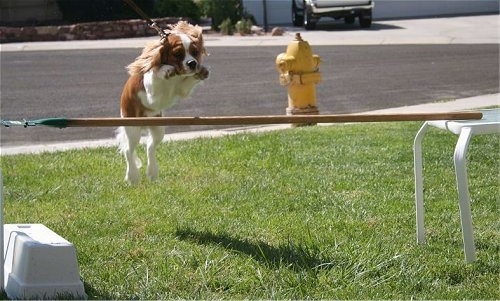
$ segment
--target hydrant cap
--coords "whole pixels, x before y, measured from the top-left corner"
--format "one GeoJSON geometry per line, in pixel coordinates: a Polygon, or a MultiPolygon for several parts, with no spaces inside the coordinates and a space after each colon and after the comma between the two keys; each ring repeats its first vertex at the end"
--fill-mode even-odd
{"type": "Polygon", "coordinates": [[[296,33],[295,39],[289,44],[287,48],[286,55],[291,58],[294,58],[293,63],[289,65],[290,69],[289,71],[302,73],[305,72],[312,72],[316,70],[320,62],[314,60],[312,50],[308,42],[303,40],[300,33],[296,33]]]}

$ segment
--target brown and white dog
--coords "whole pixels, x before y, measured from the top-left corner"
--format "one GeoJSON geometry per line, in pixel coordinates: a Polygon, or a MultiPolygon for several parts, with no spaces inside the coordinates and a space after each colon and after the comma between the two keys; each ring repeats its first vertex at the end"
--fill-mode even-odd
{"type": "MultiPolygon", "coordinates": [[[[123,89],[121,97],[121,117],[146,117],[161,116],[163,110],[167,109],[174,105],[178,99],[188,97],[195,86],[208,77],[209,71],[202,64],[202,58],[206,54],[201,27],[192,25],[183,20],[165,30],[167,36],[157,41],[147,44],[138,58],[127,67],[130,76],[123,89]]],[[[162,141],[164,134],[164,126],[132,127],[118,127],[117,136],[120,150],[124,154],[127,166],[125,180],[131,184],[137,184],[140,179],[139,170],[141,163],[136,154],[135,150],[140,141],[142,129],[147,130],[148,136],[146,147],[147,153],[147,168],[146,172],[148,179],[153,180],[158,179],[158,167],[155,150],[156,146],[162,141]]]]}

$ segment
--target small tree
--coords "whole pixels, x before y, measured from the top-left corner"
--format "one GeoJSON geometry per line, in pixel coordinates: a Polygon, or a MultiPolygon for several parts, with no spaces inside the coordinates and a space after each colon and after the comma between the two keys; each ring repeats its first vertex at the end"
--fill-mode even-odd
{"type": "MultiPolygon", "coordinates": [[[[140,18],[140,16],[122,0],[57,0],[57,3],[65,21],[70,22],[81,22],[104,21],[122,19],[131,19],[140,18]]],[[[154,0],[135,0],[135,3],[144,11],[149,15],[153,15],[154,0]]]]}
{"type": "Polygon", "coordinates": [[[229,18],[232,24],[234,24],[241,19],[244,11],[243,6],[242,0],[199,0],[200,5],[203,14],[212,19],[212,29],[217,30],[218,26],[222,24],[225,20],[229,18]]]}
{"type": "Polygon", "coordinates": [[[156,15],[160,17],[187,17],[192,19],[193,21],[198,22],[201,17],[201,10],[199,6],[192,0],[156,0],[156,15]]]}

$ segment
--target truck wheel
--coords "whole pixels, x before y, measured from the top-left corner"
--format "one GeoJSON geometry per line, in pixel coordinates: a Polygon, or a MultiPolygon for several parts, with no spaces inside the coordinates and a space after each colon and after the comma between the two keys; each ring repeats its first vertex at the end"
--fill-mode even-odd
{"type": "Polygon", "coordinates": [[[299,14],[299,10],[296,5],[295,0],[293,0],[292,3],[292,22],[294,26],[299,26],[303,25],[304,19],[303,15],[299,14]]]}
{"type": "Polygon", "coordinates": [[[353,24],[355,21],[355,17],[353,16],[346,16],[348,17],[344,17],[344,23],[347,24],[353,24]]]}
{"type": "Polygon", "coordinates": [[[372,21],[372,13],[370,10],[368,13],[364,13],[359,16],[359,21],[361,28],[367,28],[371,27],[372,21]]]}
{"type": "Polygon", "coordinates": [[[311,14],[309,10],[306,5],[304,10],[303,23],[305,29],[308,30],[314,30],[316,26],[316,21],[311,18],[311,14]]]}

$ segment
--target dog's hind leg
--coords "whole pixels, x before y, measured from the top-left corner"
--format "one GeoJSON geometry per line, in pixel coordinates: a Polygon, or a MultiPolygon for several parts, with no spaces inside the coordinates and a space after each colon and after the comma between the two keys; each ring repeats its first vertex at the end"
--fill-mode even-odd
{"type": "Polygon", "coordinates": [[[147,142],[147,170],[146,172],[148,179],[152,181],[157,179],[159,174],[158,164],[156,157],[156,147],[162,140],[164,136],[165,131],[163,126],[157,126],[153,127],[149,127],[148,130],[149,134],[147,142]]]}
{"type": "Polygon", "coordinates": [[[122,151],[126,160],[126,166],[127,164],[125,179],[128,183],[133,185],[138,184],[140,179],[139,170],[141,166],[140,160],[137,156],[135,150],[140,141],[141,135],[141,127],[120,127],[117,132],[117,137],[119,141],[120,150],[122,151]]]}

